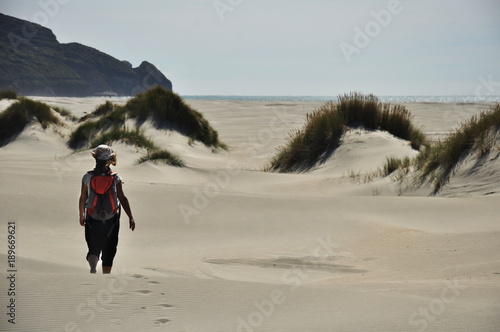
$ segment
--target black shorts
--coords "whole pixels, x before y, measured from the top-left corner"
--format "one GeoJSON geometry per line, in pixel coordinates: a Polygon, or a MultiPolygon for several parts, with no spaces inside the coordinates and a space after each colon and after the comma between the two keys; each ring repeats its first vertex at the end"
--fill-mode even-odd
{"type": "Polygon", "coordinates": [[[119,213],[112,218],[105,221],[96,220],[88,216],[86,217],[85,236],[88,248],[87,259],[90,255],[94,255],[99,258],[102,252],[102,266],[112,266],[117,249],[120,219],[119,213]]]}

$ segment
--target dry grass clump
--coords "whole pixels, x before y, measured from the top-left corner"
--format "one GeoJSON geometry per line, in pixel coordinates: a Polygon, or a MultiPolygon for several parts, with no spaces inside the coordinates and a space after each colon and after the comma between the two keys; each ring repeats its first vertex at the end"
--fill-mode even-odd
{"type": "Polygon", "coordinates": [[[157,86],[148,91],[139,94],[134,98],[130,99],[125,106],[115,105],[108,101],[98,107],[91,113],[81,118],[79,127],[71,133],[68,146],[73,149],[87,148],[101,144],[110,144],[116,141],[124,142],[147,150],[147,155],[140,159],[139,163],[151,160],[156,162],[161,161],[173,166],[183,166],[184,163],[181,158],[157,146],[140,131],[140,126],[146,121],[150,121],[158,129],[167,129],[176,130],[189,137],[189,142],[200,141],[205,145],[214,149],[227,149],[226,145],[219,140],[217,131],[213,129],[201,113],[193,109],[183,101],[180,96],[161,87],[157,86]],[[136,119],[136,130],[128,130],[125,126],[126,119],[136,119]]]}
{"type": "Polygon", "coordinates": [[[128,101],[125,107],[127,114],[132,118],[136,119],[139,124],[148,120],[152,121],[156,128],[161,129],[173,129],[178,131],[187,136],[193,140],[198,141],[209,147],[227,149],[227,146],[219,140],[218,133],[209,123],[200,112],[187,105],[179,95],[160,86],[157,86],[147,91],[139,94],[134,98],[128,101]]]}
{"type": "Polygon", "coordinates": [[[162,162],[168,165],[179,167],[185,166],[184,161],[178,156],[164,149],[157,147],[152,140],[147,138],[139,129],[134,130],[130,130],[126,128],[115,128],[96,137],[91,141],[90,146],[96,146],[103,144],[112,145],[112,143],[116,141],[135,146],[139,148],[145,148],[147,151],[146,155],[138,159],[136,163],[139,164],[149,161],[156,162],[162,162]]]}
{"type": "Polygon", "coordinates": [[[410,157],[401,158],[391,157],[386,158],[386,162],[383,167],[381,173],[383,176],[387,176],[393,173],[398,170],[404,172],[402,173],[407,174],[410,172],[411,168],[414,164],[413,159],[409,158],[410,157]]]}
{"type": "Polygon", "coordinates": [[[132,130],[127,129],[124,125],[125,119],[123,109],[119,108],[114,111],[105,113],[105,116],[97,120],[88,120],[79,126],[76,130],[72,132],[68,145],[74,149],[78,148],[93,147],[103,144],[112,145],[113,142],[121,142],[141,148],[147,149],[146,155],[140,158],[137,162],[139,164],[150,160],[154,162],[160,161],[169,165],[181,167],[185,165],[184,161],[178,156],[156,146],[152,140],[146,137],[140,129],[132,130]]]}
{"type": "Polygon", "coordinates": [[[0,93],[0,100],[5,99],[18,99],[18,97],[17,93],[13,90],[8,89],[6,90],[1,90],[0,93]]]}
{"type": "Polygon", "coordinates": [[[162,87],[157,86],[129,100],[125,106],[115,105],[108,101],[98,107],[91,113],[81,118],[79,122],[83,122],[71,135],[68,145],[74,149],[81,148],[85,146],[99,134],[103,134],[109,130],[114,130],[123,126],[127,118],[135,119],[138,127],[147,120],[151,121],[156,128],[176,130],[189,137],[191,141],[199,141],[209,147],[227,149],[226,145],[219,140],[218,134],[200,112],[193,109],[183,101],[180,96],[162,87]]]}
{"type": "Polygon", "coordinates": [[[87,114],[79,119],[79,122],[82,122],[92,118],[101,117],[110,113],[115,110],[118,106],[115,105],[109,101],[106,101],[105,103],[98,106],[96,108],[92,113],[88,114],[87,114]]]}
{"type": "Polygon", "coordinates": [[[422,131],[414,126],[411,113],[403,105],[394,105],[379,102],[378,98],[371,94],[365,95],[356,92],[339,96],[339,101],[337,108],[348,126],[352,126],[357,124],[361,124],[365,127],[370,129],[386,131],[399,138],[410,141],[412,148],[419,150],[421,147],[429,144],[425,135],[422,131]]]}
{"type": "Polygon", "coordinates": [[[137,160],[137,165],[145,162],[150,161],[154,163],[165,163],[165,164],[177,167],[185,167],[185,162],[181,158],[174,154],[173,154],[166,150],[162,149],[154,149],[150,150],[149,149],[147,154],[137,160]]]}
{"type": "Polygon", "coordinates": [[[416,161],[422,182],[428,181],[434,184],[435,192],[439,191],[443,185],[447,183],[450,177],[463,159],[473,153],[477,153],[479,159],[489,154],[494,147],[500,150],[500,103],[489,110],[473,117],[464,123],[457,129],[453,131],[443,140],[436,143],[427,151],[419,156],[416,161]]]}
{"type": "Polygon", "coordinates": [[[341,136],[348,127],[363,125],[366,128],[376,130],[385,130],[397,137],[410,141],[412,147],[417,150],[428,144],[425,134],[413,125],[411,114],[404,106],[381,103],[374,95],[364,95],[357,92],[340,96],[337,104],[330,102],[325,103],[316,111],[307,115],[306,122],[303,128],[290,133],[287,145],[279,148],[279,152],[270,162],[265,170],[283,172],[297,172],[306,171],[315,165],[324,162],[339,145],[341,136]]]}
{"type": "Polygon", "coordinates": [[[337,110],[343,119],[345,124],[349,125],[362,124],[366,127],[372,129],[376,129],[378,126],[378,120],[380,113],[380,104],[377,97],[372,94],[366,95],[356,92],[352,93],[339,96],[338,100],[337,110]]]}
{"type": "Polygon", "coordinates": [[[51,124],[62,125],[59,119],[47,104],[22,97],[16,102],[10,106],[0,114],[0,146],[3,146],[7,144],[23,131],[27,124],[35,120],[45,129],[51,124]]]}
{"type": "Polygon", "coordinates": [[[73,122],[77,122],[79,119],[71,113],[72,112],[64,108],[56,106],[52,106],[52,109],[59,114],[69,120],[73,122]]]}
{"type": "Polygon", "coordinates": [[[90,142],[90,146],[97,146],[101,144],[111,145],[113,142],[118,141],[141,148],[152,149],[156,149],[156,147],[152,140],[148,139],[140,130],[129,130],[126,128],[116,128],[112,130],[102,134],[96,137],[90,142]]]}
{"type": "Polygon", "coordinates": [[[279,152],[271,161],[271,166],[267,169],[272,171],[289,172],[304,171],[312,167],[321,160],[326,158],[327,151],[331,151],[337,147],[341,136],[344,131],[344,122],[340,114],[333,103],[328,102],[314,112],[307,115],[307,119],[306,123],[302,129],[294,131],[289,134],[289,139],[287,147],[281,147],[279,152]]]}
{"type": "Polygon", "coordinates": [[[411,159],[407,157],[402,159],[392,157],[387,159],[383,167],[380,171],[380,176],[387,176],[393,174],[397,174],[396,178],[400,181],[411,173],[410,184],[412,188],[418,187],[426,183],[432,184],[433,188],[433,193],[437,194],[449,180],[464,159],[471,156],[477,160],[476,165],[480,165],[483,160],[492,152],[496,152],[496,156],[500,156],[500,103],[489,110],[471,118],[456,129],[449,133],[444,140],[438,141],[419,153],[416,157],[411,159]],[[412,170],[416,171],[411,174],[412,170]]]}
{"type": "Polygon", "coordinates": [[[378,114],[378,118],[377,125],[380,130],[384,130],[399,138],[409,141],[413,149],[419,150],[423,147],[429,146],[430,144],[425,134],[418,128],[414,126],[411,113],[402,105],[398,105],[382,104],[381,106],[382,110],[378,114]]]}
{"type": "Polygon", "coordinates": [[[115,105],[108,101],[107,100],[104,104],[97,106],[93,112],[79,119],[80,124],[71,134],[68,142],[68,146],[73,149],[78,149],[88,147],[91,141],[95,139],[98,135],[103,135],[109,130],[113,131],[118,129],[124,127],[126,119],[126,111],[122,106],[115,105]]]}

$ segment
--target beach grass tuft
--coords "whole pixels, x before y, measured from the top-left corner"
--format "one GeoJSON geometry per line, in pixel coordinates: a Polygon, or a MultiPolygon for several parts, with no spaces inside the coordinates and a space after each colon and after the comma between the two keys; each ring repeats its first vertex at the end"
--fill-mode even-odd
{"type": "Polygon", "coordinates": [[[185,166],[184,161],[178,156],[164,149],[157,147],[153,141],[145,136],[143,132],[140,129],[130,130],[126,128],[115,128],[111,130],[95,136],[90,143],[90,146],[97,146],[101,144],[111,145],[115,142],[120,142],[140,148],[143,148],[147,150],[146,155],[140,158],[136,163],[139,164],[149,161],[156,162],[162,162],[168,165],[179,167],[185,166]]]}
{"type": "Polygon", "coordinates": [[[422,130],[414,126],[411,113],[402,105],[381,104],[379,113],[378,114],[378,120],[377,124],[379,129],[386,131],[399,138],[409,141],[413,149],[419,150],[423,147],[428,147],[430,143],[422,130]]]}
{"type": "Polygon", "coordinates": [[[339,96],[339,103],[327,102],[312,113],[306,116],[306,122],[302,129],[290,132],[287,145],[279,147],[277,155],[273,158],[265,169],[267,171],[290,172],[303,172],[326,160],[340,144],[340,139],[347,128],[352,127],[363,126],[368,129],[386,131],[397,137],[410,141],[411,147],[419,151],[424,145],[428,147],[429,143],[424,133],[413,125],[411,113],[403,106],[382,103],[373,95],[364,95],[356,92],[339,96]]]}
{"type": "Polygon", "coordinates": [[[106,101],[105,103],[98,106],[95,109],[92,113],[88,114],[87,114],[79,119],[79,123],[93,118],[100,117],[106,115],[110,113],[118,107],[109,101],[106,101]]]}
{"type": "Polygon", "coordinates": [[[13,90],[8,89],[6,90],[1,90],[0,93],[0,100],[5,99],[14,99],[12,100],[18,99],[18,97],[17,93],[13,90]]]}
{"type": "Polygon", "coordinates": [[[396,171],[400,171],[404,174],[408,174],[410,171],[414,163],[413,159],[412,159],[408,157],[400,158],[392,157],[388,157],[382,169],[381,175],[384,176],[388,176],[396,171]]]}
{"type": "Polygon", "coordinates": [[[337,147],[341,136],[344,131],[344,123],[340,113],[336,111],[335,103],[329,102],[323,105],[317,110],[311,113],[306,116],[306,123],[302,129],[293,131],[289,134],[288,144],[284,147],[280,147],[278,153],[271,161],[266,170],[270,171],[289,172],[300,172],[308,170],[321,160],[327,158],[327,152],[331,151],[337,147]]]}
{"type": "Polygon", "coordinates": [[[208,147],[227,149],[227,146],[219,140],[218,133],[209,123],[200,112],[188,105],[184,101],[179,95],[160,86],[157,86],[147,91],[139,94],[127,102],[125,106],[126,111],[130,118],[136,119],[138,125],[149,119],[157,129],[171,129],[176,130],[193,140],[201,142],[208,147]]]}
{"type": "Polygon", "coordinates": [[[71,133],[68,142],[68,147],[75,149],[82,148],[88,145],[88,142],[95,137],[95,136],[99,131],[98,121],[88,121],[78,126],[78,128],[71,133]]]}
{"type": "Polygon", "coordinates": [[[179,167],[184,167],[185,163],[180,157],[164,149],[150,149],[145,156],[138,159],[136,163],[141,164],[145,162],[150,161],[154,163],[164,163],[172,166],[179,167]]]}
{"type": "Polygon", "coordinates": [[[71,135],[68,146],[74,149],[85,147],[98,135],[102,135],[108,130],[114,131],[124,125],[127,118],[135,119],[137,129],[147,120],[151,121],[157,129],[167,129],[176,130],[189,137],[191,142],[199,141],[208,147],[227,150],[227,145],[220,141],[217,133],[201,113],[187,105],[180,96],[162,87],[157,86],[131,99],[123,106],[116,105],[108,101],[101,105],[97,106],[93,112],[82,117],[79,121],[83,122],[71,135]]]}
{"type": "MultiPolygon", "coordinates": [[[[100,131],[98,121],[89,121],[80,126],[80,128],[84,128],[78,133],[94,133],[95,135],[90,135],[94,138],[90,141],[89,145],[93,147],[97,146],[101,144],[111,145],[115,142],[120,142],[140,148],[143,148],[147,150],[146,155],[140,158],[137,162],[137,165],[148,161],[157,162],[162,162],[168,165],[179,167],[185,166],[184,161],[178,156],[164,149],[157,147],[153,141],[145,136],[143,132],[140,129],[130,130],[126,128],[114,128],[100,134],[95,134],[100,131]]],[[[83,140],[89,140],[86,135],[83,140]]]]}
{"type": "Polygon", "coordinates": [[[90,146],[97,146],[101,144],[111,145],[113,142],[117,141],[121,142],[141,148],[152,149],[156,149],[156,147],[152,140],[148,139],[139,129],[133,130],[129,130],[126,128],[116,128],[112,130],[99,135],[90,142],[90,146]]]}
{"type": "Polygon", "coordinates": [[[78,117],[74,116],[70,111],[64,108],[56,106],[52,106],[52,109],[59,114],[69,120],[73,122],[77,122],[79,120],[78,117]]]}
{"type": "Polygon", "coordinates": [[[20,97],[18,101],[11,105],[0,114],[0,146],[4,146],[23,131],[27,124],[35,120],[45,129],[51,124],[58,125],[63,125],[51,109],[49,105],[23,97],[20,97]]]}
{"type": "Polygon", "coordinates": [[[439,141],[435,144],[427,151],[417,158],[417,164],[420,175],[421,182],[429,182],[434,184],[435,193],[437,192],[448,182],[450,177],[454,172],[458,165],[468,156],[475,153],[479,159],[486,156],[493,148],[499,144],[500,122],[500,103],[495,106],[492,106],[489,110],[473,117],[461,124],[459,128],[449,133],[445,139],[439,141]]]}
{"type": "Polygon", "coordinates": [[[99,134],[103,134],[109,130],[113,131],[118,129],[124,127],[126,119],[125,108],[113,105],[109,102],[106,103],[99,106],[90,114],[80,119],[79,122],[83,121],[71,134],[68,142],[68,146],[73,149],[77,149],[87,147],[91,141],[95,139],[99,134]]]}
{"type": "Polygon", "coordinates": [[[378,98],[372,94],[364,95],[358,92],[352,92],[352,93],[341,95],[338,99],[338,104],[336,108],[340,114],[346,125],[351,125],[362,124],[366,127],[372,129],[376,129],[378,125],[378,119],[380,111],[378,98]]]}
{"type": "Polygon", "coordinates": [[[103,104],[96,107],[94,111],[79,119],[80,124],[71,134],[67,145],[73,149],[80,149],[105,144],[110,144],[116,141],[124,142],[147,150],[147,155],[140,159],[140,163],[150,160],[155,162],[162,161],[170,165],[183,166],[184,162],[177,156],[155,145],[151,139],[145,137],[140,128],[144,122],[150,121],[155,128],[175,130],[188,137],[191,144],[197,141],[202,142],[206,147],[211,147],[214,152],[220,149],[228,150],[227,145],[220,141],[217,132],[204,117],[201,113],[187,105],[180,96],[162,87],[157,86],[131,99],[123,106],[117,105],[107,101],[103,104]],[[125,125],[127,119],[134,119],[136,123],[136,130],[128,130],[125,125]]]}

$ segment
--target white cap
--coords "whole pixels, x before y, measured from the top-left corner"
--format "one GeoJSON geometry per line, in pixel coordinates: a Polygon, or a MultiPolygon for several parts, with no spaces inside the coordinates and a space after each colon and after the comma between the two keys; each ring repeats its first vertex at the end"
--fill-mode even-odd
{"type": "Polygon", "coordinates": [[[102,144],[95,148],[91,153],[94,158],[100,160],[109,160],[113,159],[116,155],[114,151],[107,145],[102,144]]]}

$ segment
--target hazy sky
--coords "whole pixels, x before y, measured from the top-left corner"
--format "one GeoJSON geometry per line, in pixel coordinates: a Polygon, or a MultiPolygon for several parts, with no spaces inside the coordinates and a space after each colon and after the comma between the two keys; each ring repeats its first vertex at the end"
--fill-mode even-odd
{"type": "Polygon", "coordinates": [[[0,0],[0,12],[39,23],[51,29],[61,43],[78,42],[93,47],[121,60],[127,60],[137,67],[144,59],[154,64],[173,82],[174,90],[183,95],[325,95],[332,96],[351,91],[358,91],[380,95],[449,95],[500,94],[500,0],[246,0],[144,0],[138,1],[116,0],[0,0]]]}

